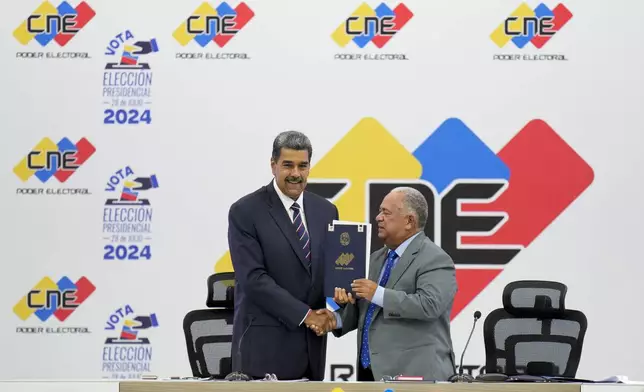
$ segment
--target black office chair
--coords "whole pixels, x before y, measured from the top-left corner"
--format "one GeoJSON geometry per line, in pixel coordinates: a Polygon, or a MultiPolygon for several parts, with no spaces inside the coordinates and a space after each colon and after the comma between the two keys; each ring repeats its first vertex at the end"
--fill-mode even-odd
{"type": "Polygon", "coordinates": [[[183,326],[189,360],[194,377],[222,379],[232,371],[231,349],[232,345],[232,334],[234,311],[234,272],[217,273],[210,276],[207,281],[208,289],[208,296],[206,302],[207,309],[194,310],[187,313],[183,321],[183,326]]]}
{"type": "Polygon", "coordinates": [[[484,324],[484,339],[486,355],[486,367],[485,372],[491,375],[495,373],[510,376],[523,375],[574,378],[580,362],[584,337],[587,329],[587,319],[581,311],[565,309],[566,285],[557,282],[543,281],[516,281],[507,285],[503,292],[503,308],[492,311],[486,318],[484,324]]]}

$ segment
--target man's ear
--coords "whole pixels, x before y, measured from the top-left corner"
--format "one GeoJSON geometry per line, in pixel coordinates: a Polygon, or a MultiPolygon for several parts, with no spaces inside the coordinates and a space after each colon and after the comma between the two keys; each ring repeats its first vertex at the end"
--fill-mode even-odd
{"type": "Polygon", "coordinates": [[[416,221],[414,216],[413,215],[409,215],[408,221],[411,226],[412,229],[416,227],[416,221]]]}

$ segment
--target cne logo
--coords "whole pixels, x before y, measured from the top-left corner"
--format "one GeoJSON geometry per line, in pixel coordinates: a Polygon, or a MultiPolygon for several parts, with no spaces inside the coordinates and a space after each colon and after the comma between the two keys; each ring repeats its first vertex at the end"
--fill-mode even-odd
{"type": "Polygon", "coordinates": [[[526,3],[523,3],[493,31],[490,37],[495,44],[500,48],[502,48],[511,41],[517,48],[522,49],[530,42],[535,47],[540,49],[572,18],[572,14],[565,5],[559,4],[551,10],[548,6],[542,3],[533,9],[526,3]]]}
{"type": "Polygon", "coordinates": [[[362,48],[371,43],[378,48],[383,48],[408,22],[413,17],[413,13],[402,2],[393,9],[384,3],[382,3],[374,9],[366,3],[362,3],[343,23],[342,22],[332,34],[332,39],[341,47],[345,47],[352,41],[357,47],[362,48]]]}
{"type": "Polygon", "coordinates": [[[28,292],[13,308],[14,313],[24,322],[33,315],[44,322],[53,316],[63,323],[95,290],[95,286],[84,276],[74,282],[64,275],[61,279],[56,282],[49,277],[45,277],[28,292]]]}
{"type": "Polygon", "coordinates": [[[66,1],[61,2],[56,8],[50,1],[45,1],[14,30],[13,34],[17,41],[23,45],[27,45],[34,39],[43,47],[47,46],[51,41],[55,41],[59,46],[63,47],[94,18],[95,12],[86,2],[82,1],[74,8],[66,1]]]}
{"type": "MultiPolygon", "coordinates": [[[[592,184],[594,177],[593,169],[542,119],[531,120],[498,152],[492,151],[461,119],[448,118],[414,150],[410,152],[375,118],[364,118],[356,125],[312,168],[307,189],[325,197],[336,205],[342,220],[373,222],[378,213],[379,205],[386,194],[397,186],[410,186],[419,190],[427,199],[430,211],[424,233],[452,257],[457,267],[456,275],[459,288],[452,311],[452,319],[498,275],[592,184]],[[387,151],[387,160],[381,158],[380,151],[387,151]]],[[[228,253],[220,258],[215,267],[216,272],[232,271],[232,264],[228,253]]],[[[371,249],[375,251],[384,245],[374,230],[371,240],[371,249]]]]}
{"type": "Polygon", "coordinates": [[[340,52],[334,55],[334,60],[409,60],[406,53],[386,53],[377,51],[386,45],[409,21],[414,15],[405,4],[400,3],[393,9],[383,2],[374,9],[366,3],[362,3],[352,14],[341,23],[331,35],[332,40],[339,46],[346,49],[352,41],[355,47],[366,50],[355,53],[340,52]],[[366,48],[370,42],[376,47],[376,52],[370,51],[366,48]]]}
{"type": "Polygon", "coordinates": [[[26,182],[33,176],[39,179],[42,183],[46,183],[51,177],[55,177],[59,182],[64,183],[93,155],[96,149],[86,138],[82,138],[75,144],[69,139],[65,137],[61,139],[58,143],[54,143],[50,138],[45,137],[15,166],[13,170],[17,177],[26,182]]]}
{"type": "Polygon", "coordinates": [[[203,48],[213,42],[222,49],[237,33],[239,33],[254,16],[254,13],[246,3],[241,2],[234,9],[226,2],[221,3],[215,8],[209,2],[204,2],[174,31],[173,36],[178,43],[182,46],[187,46],[192,40],[203,48]]]}

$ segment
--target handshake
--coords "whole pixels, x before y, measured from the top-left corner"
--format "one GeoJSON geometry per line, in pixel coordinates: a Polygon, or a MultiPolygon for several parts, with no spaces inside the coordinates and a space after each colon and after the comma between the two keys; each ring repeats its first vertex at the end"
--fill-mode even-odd
{"type": "MultiPolygon", "coordinates": [[[[335,313],[327,309],[320,309],[318,310],[309,312],[304,322],[308,328],[312,329],[319,337],[337,328],[335,313]]],[[[334,301],[341,306],[348,303],[355,304],[355,299],[350,293],[346,293],[345,289],[335,288],[334,301]]]]}
{"type": "Polygon", "coordinates": [[[335,316],[334,312],[327,309],[320,309],[318,310],[309,312],[304,321],[307,327],[314,331],[317,336],[322,336],[331,331],[335,329],[337,325],[335,316]]]}

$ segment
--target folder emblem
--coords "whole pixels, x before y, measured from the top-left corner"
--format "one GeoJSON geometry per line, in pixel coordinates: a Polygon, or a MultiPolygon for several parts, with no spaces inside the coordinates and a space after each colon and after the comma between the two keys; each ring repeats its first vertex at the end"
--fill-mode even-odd
{"type": "Polygon", "coordinates": [[[354,258],[355,257],[353,253],[341,253],[335,263],[337,266],[344,267],[348,266],[354,258]]]}
{"type": "Polygon", "coordinates": [[[340,244],[344,246],[345,246],[349,245],[350,241],[350,237],[348,232],[343,232],[340,236],[340,244]]]}

